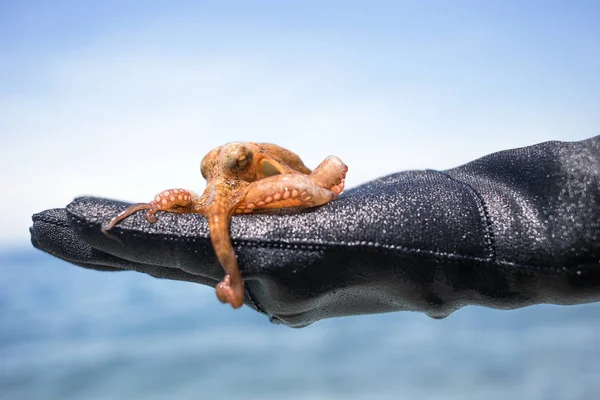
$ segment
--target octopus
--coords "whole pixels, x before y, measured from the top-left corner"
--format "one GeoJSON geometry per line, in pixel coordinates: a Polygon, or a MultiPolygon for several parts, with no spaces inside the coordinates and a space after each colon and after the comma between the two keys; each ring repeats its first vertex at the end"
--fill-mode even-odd
{"type": "Polygon", "coordinates": [[[234,308],[240,308],[243,304],[245,293],[244,283],[230,238],[230,221],[233,215],[246,214],[264,210],[292,207],[313,207],[322,205],[336,199],[344,189],[347,167],[338,156],[329,156],[312,171],[305,166],[298,155],[275,144],[243,142],[236,142],[223,145],[212,150],[202,159],[200,167],[201,174],[208,184],[200,197],[185,189],[170,189],[162,191],[151,202],[134,204],[102,226],[102,232],[106,234],[118,223],[129,216],[141,210],[147,210],[146,218],[149,223],[155,223],[157,219],[156,212],[194,213],[201,214],[208,218],[209,236],[217,258],[225,273],[224,279],[216,285],[216,295],[221,302],[230,304],[234,308]]]}

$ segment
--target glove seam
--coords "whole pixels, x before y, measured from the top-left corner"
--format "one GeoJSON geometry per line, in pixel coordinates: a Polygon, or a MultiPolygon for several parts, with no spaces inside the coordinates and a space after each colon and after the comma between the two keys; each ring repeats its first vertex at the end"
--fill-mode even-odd
{"type": "Polygon", "coordinates": [[[470,184],[454,177],[445,172],[439,171],[435,171],[446,178],[467,188],[475,198],[479,205],[478,209],[479,209],[480,216],[484,225],[486,233],[484,236],[484,240],[487,246],[489,255],[488,258],[491,261],[497,261],[497,250],[494,230],[489,208],[483,196],[470,184]]]}
{"type": "Polygon", "coordinates": [[[252,240],[233,240],[233,246],[242,246],[258,248],[276,248],[288,250],[305,251],[319,251],[330,250],[336,247],[361,251],[368,249],[378,252],[389,251],[394,252],[398,252],[411,255],[419,255],[441,258],[445,261],[452,261],[456,262],[473,261],[494,267],[508,269],[521,273],[534,275],[540,272],[554,274],[575,276],[591,271],[591,268],[585,268],[581,265],[566,267],[546,267],[522,264],[504,260],[493,260],[486,258],[470,256],[453,253],[439,252],[431,250],[418,249],[406,247],[363,241],[347,242],[343,241],[339,242],[317,242],[303,241],[295,243],[277,242],[270,242],[266,243],[252,240]],[[579,269],[574,271],[575,267],[579,269]]]}

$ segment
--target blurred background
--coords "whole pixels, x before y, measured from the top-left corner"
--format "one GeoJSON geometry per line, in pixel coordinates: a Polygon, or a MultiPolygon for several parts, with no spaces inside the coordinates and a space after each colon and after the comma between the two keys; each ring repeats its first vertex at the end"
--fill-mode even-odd
{"type": "Polygon", "coordinates": [[[0,399],[187,399],[210,398],[253,399],[399,399],[600,399],[600,305],[540,306],[505,312],[469,307],[440,322],[419,314],[403,313],[326,320],[298,330],[272,325],[262,316],[246,308],[236,311],[218,304],[212,289],[187,283],[162,281],[131,272],[109,273],[82,270],[31,248],[28,232],[33,212],[64,206],[78,195],[93,195],[136,202],[146,201],[165,188],[184,187],[200,192],[204,187],[198,164],[208,150],[229,141],[273,142],[297,152],[311,168],[331,153],[340,156],[350,167],[346,186],[353,187],[374,178],[406,169],[448,169],[495,151],[551,140],[576,141],[600,134],[600,3],[596,1],[374,1],[366,2],[338,1],[100,1],[0,1],[0,182],[6,192],[0,203],[0,399]]]}

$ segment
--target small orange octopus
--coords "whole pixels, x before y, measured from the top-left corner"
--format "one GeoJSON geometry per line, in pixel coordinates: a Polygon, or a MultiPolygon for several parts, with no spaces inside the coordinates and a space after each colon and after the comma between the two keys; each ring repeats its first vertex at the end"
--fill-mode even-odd
{"type": "Polygon", "coordinates": [[[229,227],[232,214],[250,213],[256,210],[290,207],[310,207],[322,205],[336,198],[343,191],[347,167],[338,156],[329,156],[313,171],[307,168],[295,153],[273,144],[242,142],[234,142],[212,149],[201,161],[201,173],[208,183],[203,194],[198,197],[191,192],[184,189],[169,189],[160,193],[149,203],[134,204],[103,226],[102,231],[106,233],[123,219],[140,210],[148,209],[146,217],[149,223],[157,222],[156,212],[161,211],[184,213],[198,213],[207,216],[211,241],[218,259],[226,273],[224,279],[216,287],[216,294],[221,302],[228,303],[234,308],[242,307],[244,297],[244,285],[231,242],[229,227]]]}

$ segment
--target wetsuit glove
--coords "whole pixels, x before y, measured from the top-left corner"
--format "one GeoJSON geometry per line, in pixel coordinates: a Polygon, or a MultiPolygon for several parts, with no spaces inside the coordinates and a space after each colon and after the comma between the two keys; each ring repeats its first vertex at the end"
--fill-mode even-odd
{"type": "MultiPolygon", "coordinates": [[[[231,220],[231,235],[246,289],[245,304],[270,317],[273,322],[300,327],[324,318],[405,310],[422,312],[439,319],[468,304],[507,309],[542,303],[577,304],[600,300],[600,136],[579,142],[551,142],[495,153],[454,169],[443,171],[407,171],[383,177],[346,191],[339,199],[317,208],[235,216],[231,220]]],[[[128,218],[111,230],[111,238],[100,231],[101,226],[127,207],[127,203],[88,197],[76,199],[64,209],[47,210],[34,215],[31,233],[33,246],[79,266],[101,270],[134,270],[161,278],[183,280],[214,286],[225,276],[210,242],[206,217],[195,214],[159,213],[157,223],[149,224],[141,211],[128,218]]]]}

